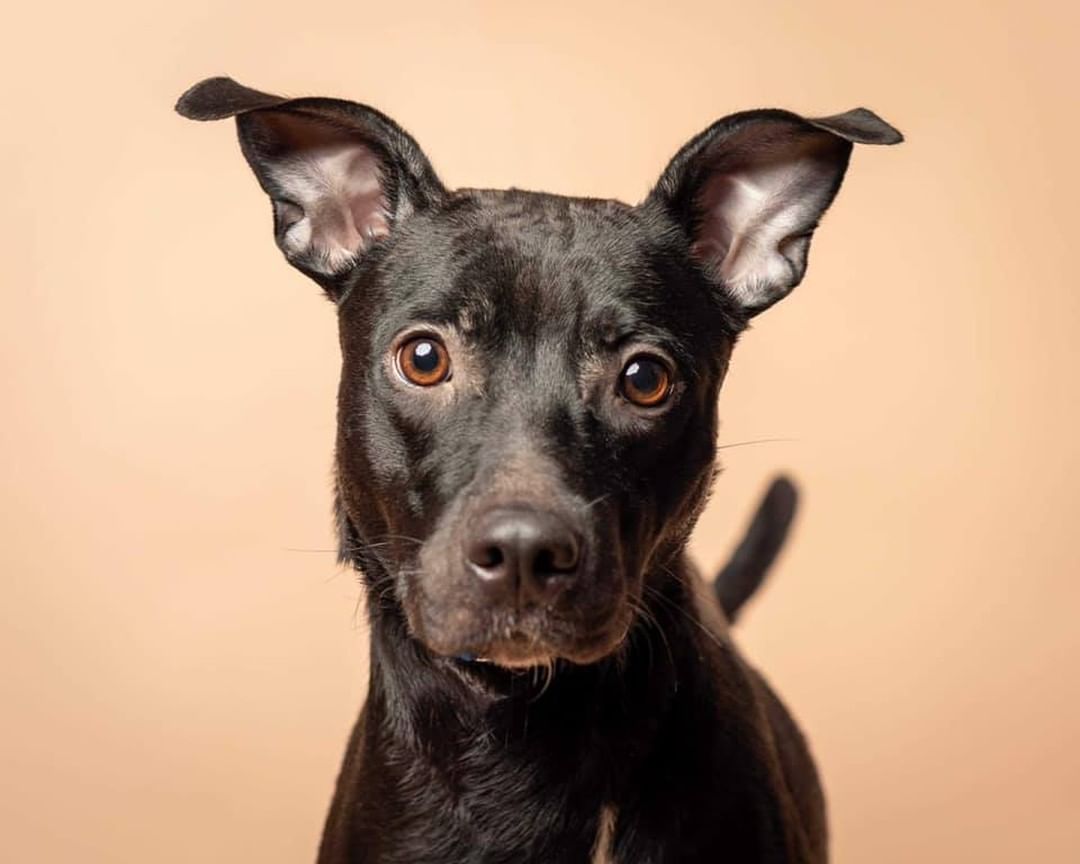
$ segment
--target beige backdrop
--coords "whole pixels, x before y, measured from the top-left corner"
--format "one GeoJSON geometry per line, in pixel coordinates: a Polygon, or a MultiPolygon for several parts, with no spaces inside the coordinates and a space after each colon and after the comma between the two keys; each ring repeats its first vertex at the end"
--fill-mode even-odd
{"type": "Polygon", "coordinates": [[[723,440],[789,439],[724,451],[725,473],[695,538],[698,560],[719,564],[769,474],[790,469],[805,489],[805,507],[790,549],[738,635],[803,721],[825,774],[838,862],[1074,862],[1080,848],[1077,493],[1078,368],[1076,15],[1065,2],[759,3],[529,4],[266,2],[230,9],[210,0],[30,5],[6,13],[3,65],[3,312],[0,318],[3,705],[0,711],[0,857],[11,862],[298,862],[312,859],[336,768],[366,682],[366,639],[355,578],[333,565],[329,481],[338,357],[333,310],[273,247],[268,206],[239,155],[231,124],[192,125],[171,113],[176,96],[199,77],[224,73],[268,90],[353,97],[387,111],[416,135],[450,185],[523,187],[639,201],[677,146],[724,112],[767,104],[824,114],[866,103],[908,134],[902,148],[858,150],[839,200],[818,234],[807,281],[744,338],[722,398],[723,440]]]}

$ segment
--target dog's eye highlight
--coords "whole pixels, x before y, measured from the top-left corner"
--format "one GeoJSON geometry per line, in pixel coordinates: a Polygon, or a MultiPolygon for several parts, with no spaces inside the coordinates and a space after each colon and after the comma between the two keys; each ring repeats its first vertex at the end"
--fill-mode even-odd
{"type": "Polygon", "coordinates": [[[660,406],[669,398],[672,388],[672,374],[666,362],[659,358],[646,355],[639,355],[630,359],[624,367],[620,376],[619,386],[621,395],[634,405],[651,408],[660,406]]]}
{"type": "Polygon", "coordinates": [[[427,387],[439,384],[448,379],[450,372],[450,362],[449,355],[444,345],[437,338],[430,336],[419,336],[407,340],[397,349],[396,362],[398,373],[408,382],[418,386],[427,387]]]}

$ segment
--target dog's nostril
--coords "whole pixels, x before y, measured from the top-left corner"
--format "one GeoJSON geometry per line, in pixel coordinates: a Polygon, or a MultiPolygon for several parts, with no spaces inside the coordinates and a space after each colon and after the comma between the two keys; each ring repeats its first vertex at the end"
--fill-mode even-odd
{"type": "Polygon", "coordinates": [[[496,569],[504,563],[505,557],[501,549],[498,546],[488,545],[476,547],[474,554],[470,554],[470,560],[479,567],[486,569],[496,569]]]}
{"type": "Polygon", "coordinates": [[[567,573],[576,569],[578,556],[577,545],[572,536],[568,535],[546,546],[542,547],[536,552],[533,563],[533,572],[538,575],[567,573]]]}
{"type": "Polygon", "coordinates": [[[539,574],[554,572],[556,568],[554,561],[554,554],[551,550],[545,549],[540,549],[535,556],[533,566],[534,571],[539,574]]]}

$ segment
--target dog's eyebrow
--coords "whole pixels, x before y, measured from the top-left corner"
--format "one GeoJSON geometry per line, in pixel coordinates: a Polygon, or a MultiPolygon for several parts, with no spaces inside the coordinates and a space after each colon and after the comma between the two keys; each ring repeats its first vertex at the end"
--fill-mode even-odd
{"type": "Polygon", "coordinates": [[[474,303],[448,305],[444,300],[426,298],[403,304],[393,311],[391,323],[389,329],[395,332],[403,327],[413,324],[424,323],[452,328],[463,333],[469,332],[482,324],[487,314],[474,303]]]}
{"type": "Polygon", "coordinates": [[[652,326],[642,326],[627,332],[619,339],[619,345],[624,345],[630,343],[641,343],[650,344],[669,354],[678,364],[693,373],[697,366],[695,359],[684,341],[677,338],[671,333],[652,326]]]}
{"type": "Polygon", "coordinates": [[[686,342],[675,334],[651,321],[624,310],[611,310],[595,318],[586,328],[585,335],[588,340],[599,344],[608,350],[614,351],[630,343],[638,342],[654,345],[669,354],[679,364],[692,369],[695,365],[695,359],[686,342]]]}

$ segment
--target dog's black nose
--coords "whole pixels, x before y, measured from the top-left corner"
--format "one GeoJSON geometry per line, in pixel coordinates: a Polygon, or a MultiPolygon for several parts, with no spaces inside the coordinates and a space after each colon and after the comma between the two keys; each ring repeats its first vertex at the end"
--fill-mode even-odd
{"type": "Polygon", "coordinates": [[[478,519],[471,535],[466,541],[465,554],[468,565],[485,583],[493,594],[510,601],[550,603],[573,582],[576,576],[580,557],[580,542],[574,532],[557,516],[551,512],[522,508],[499,508],[487,512],[478,519]]]}

